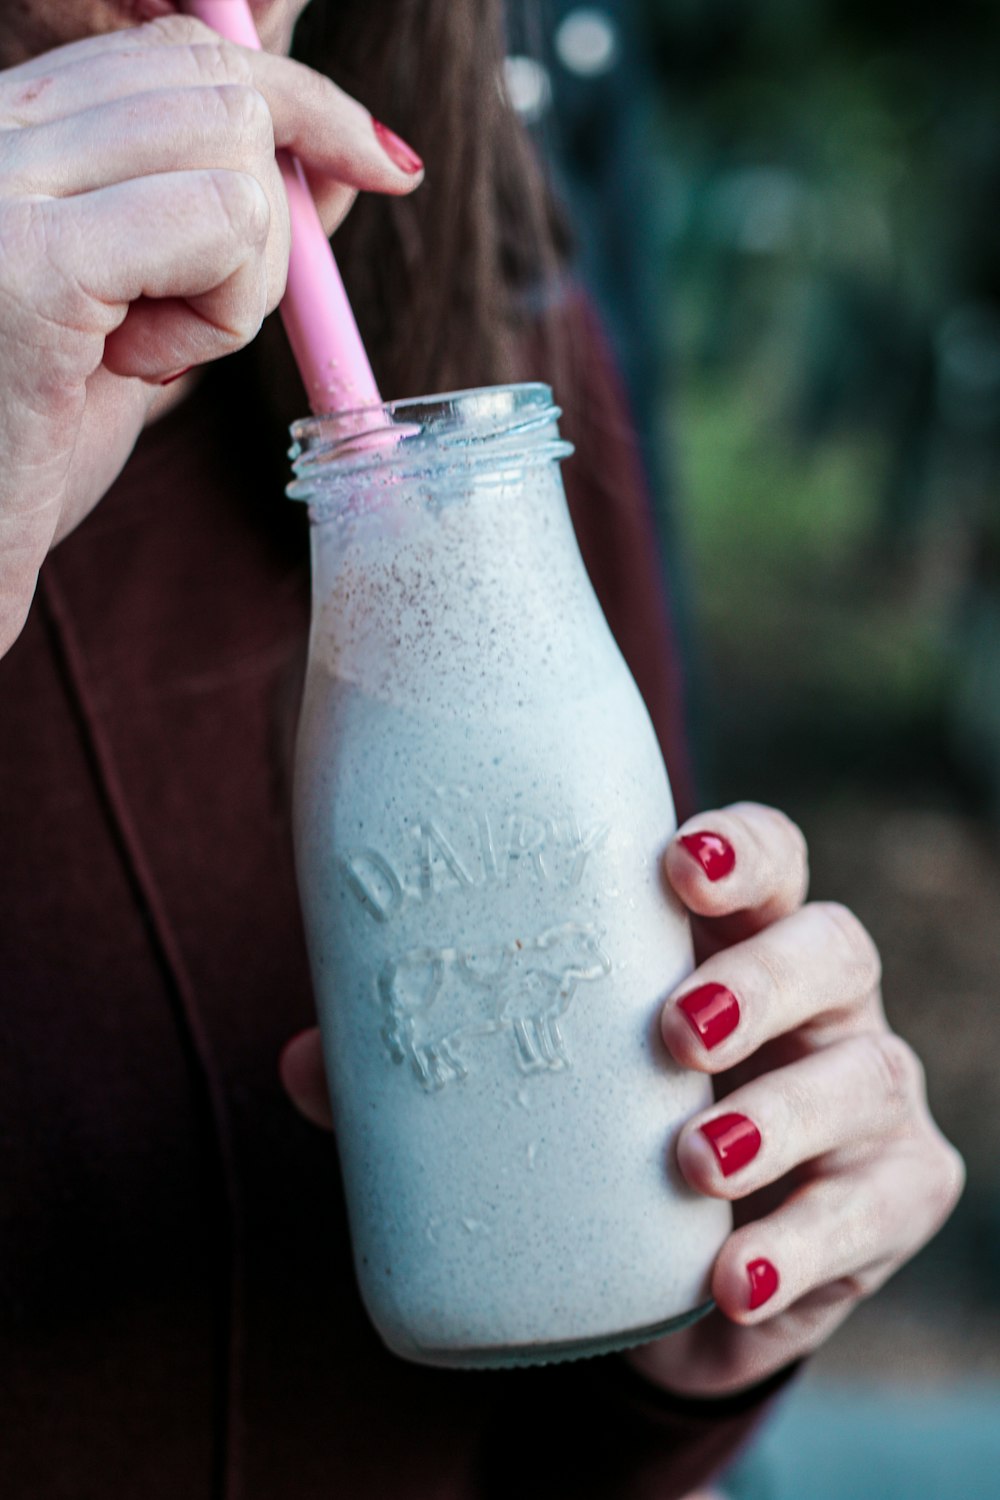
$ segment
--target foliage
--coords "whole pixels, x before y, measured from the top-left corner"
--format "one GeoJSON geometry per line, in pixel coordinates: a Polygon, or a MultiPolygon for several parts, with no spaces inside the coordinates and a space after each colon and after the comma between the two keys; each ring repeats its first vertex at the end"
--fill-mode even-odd
{"type": "Polygon", "coordinates": [[[938,765],[946,753],[956,773],[1000,803],[1000,197],[1000,8],[964,0],[945,8],[870,0],[646,0],[642,25],[658,78],[657,197],[670,207],[664,230],[672,277],[670,338],[678,364],[669,419],[680,448],[686,523],[695,561],[721,729],[742,670],[755,669],[758,694],[777,715],[769,731],[759,715],[762,761],[796,753],[804,736],[835,761],[861,757],[872,774],[895,774],[894,741],[906,740],[906,762],[938,765]]]}

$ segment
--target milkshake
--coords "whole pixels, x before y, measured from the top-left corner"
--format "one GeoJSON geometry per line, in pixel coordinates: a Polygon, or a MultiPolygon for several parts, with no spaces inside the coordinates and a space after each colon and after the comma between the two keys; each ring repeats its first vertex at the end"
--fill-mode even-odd
{"type": "Polygon", "coordinates": [[[296,857],[359,1282],[368,1311],[387,1344],[404,1357],[441,1365],[503,1365],[600,1352],[653,1337],[705,1308],[711,1264],[730,1227],[728,1205],[690,1192],[673,1164],[672,1139],[685,1119],[711,1101],[709,1080],[674,1065],[658,1036],[661,1001],[693,966],[687,920],[660,880],[659,858],[676,825],[667,778],[648,716],[599,609],[576,546],[558,473],[562,444],[547,387],[525,385],[396,405],[364,436],[341,417],[298,424],[294,494],[311,502],[315,606],[296,764],[296,857]]]}

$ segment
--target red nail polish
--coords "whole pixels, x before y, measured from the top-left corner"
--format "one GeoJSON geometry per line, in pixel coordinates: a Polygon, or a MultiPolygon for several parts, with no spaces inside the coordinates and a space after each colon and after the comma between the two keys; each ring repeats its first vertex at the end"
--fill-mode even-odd
{"type": "Polygon", "coordinates": [[[191,371],[194,366],[188,366],[166,377],[159,382],[161,386],[167,386],[175,382],[191,371]]]}
{"type": "Polygon", "coordinates": [[[676,1004],[707,1049],[712,1049],[724,1040],[734,1030],[740,1019],[740,1008],[736,996],[726,987],[718,983],[706,983],[686,993],[676,1004]]]}
{"type": "Polygon", "coordinates": [[[735,866],[735,852],[729,842],[718,834],[708,831],[701,831],[683,836],[678,840],[701,866],[709,880],[716,881],[729,874],[735,866]]]}
{"type": "Polygon", "coordinates": [[[777,1270],[771,1262],[763,1257],[748,1263],[746,1267],[749,1284],[749,1293],[748,1308],[753,1310],[767,1302],[774,1294],[778,1287],[779,1281],[777,1270]]]}
{"type": "Polygon", "coordinates": [[[383,149],[396,166],[412,176],[424,169],[424,163],[418,154],[394,132],[380,122],[373,119],[373,129],[383,149]]]}
{"type": "Polygon", "coordinates": [[[743,1167],[755,1157],[761,1145],[761,1135],[755,1124],[747,1117],[738,1113],[728,1113],[711,1120],[699,1128],[701,1134],[707,1139],[715,1154],[723,1175],[728,1177],[743,1167]]]}

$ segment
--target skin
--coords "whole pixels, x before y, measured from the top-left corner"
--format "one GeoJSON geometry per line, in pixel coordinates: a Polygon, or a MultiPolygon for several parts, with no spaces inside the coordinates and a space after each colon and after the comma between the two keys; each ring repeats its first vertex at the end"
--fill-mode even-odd
{"type": "MultiPolygon", "coordinates": [[[[124,464],[142,427],[179,394],[163,380],[231,353],[252,340],[281,297],[287,276],[289,237],[287,205],[274,157],[276,145],[296,151],[310,176],[325,227],[332,232],[360,190],[404,194],[418,186],[422,174],[405,172],[386,155],[365,108],[315,72],[283,56],[231,46],[192,18],[171,14],[136,27],[136,0],[13,0],[0,23],[0,172],[0,497],[0,653],[9,647],[23,626],[43,558],[100,500],[124,464]]],[[[264,0],[255,7],[263,34],[276,45],[286,44],[302,5],[296,0],[264,0]]]]}
{"type": "MultiPolygon", "coordinates": [[[[275,145],[293,148],[306,164],[328,232],[340,222],[358,190],[406,193],[420,183],[384,155],[363,106],[285,55],[302,0],[253,0],[265,54],[232,48],[190,18],[160,15],[168,0],[13,0],[0,15],[0,595],[0,652],[17,638],[46,552],[95,506],[124,464],[142,427],[184,389],[163,378],[224,356],[250,341],[283,292],[288,257],[288,213],[274,159],[275,145]]],[[[920,1064],[907,1044],[889,1029],[881,1003],[878,954],[860,922],[842,906],[806,902],[807,858],[803,836],[783,814],[751,803],[692,819],[665,852],[664,875],[692,915],[699,969],[663,1007],[663,1039],[679,1064],[713,1074],[724,1103],[687,1122],[675,1146],[680,1167],[694,1190],[735,1200],[738,1225],[717,1258],[711,1289],[720,1309],[695,1327],[629,1355],[646,1378],[685,1395],[722,1395],[752,1384],[818,1346],[850,1311],[929,1239],[955,1206],[965,1177],[961,1160],[930,1118],[920,1064]],[[740,1021],[723,1043],[708,1051],[677,1007],[682,995],[709,981],[726,985],[739,999],[740,1021]],[[755,1159],[726,1178],[698,1126],[733,1109],[753,1120],[763,1140],[755,1159]],[[712,882],[678,838],[706,829],[727,838],[736,856],[731,873],[712,882]],[[761,1257],[778,1270],[778,1291],[756,1311],[749,1308],[747,1264],[761,1257]]],[[[317,1030],[290,1041],[280,1062],[285,1087],[304,1116],[329,1129],[330,1111],[317,1030]]]]}

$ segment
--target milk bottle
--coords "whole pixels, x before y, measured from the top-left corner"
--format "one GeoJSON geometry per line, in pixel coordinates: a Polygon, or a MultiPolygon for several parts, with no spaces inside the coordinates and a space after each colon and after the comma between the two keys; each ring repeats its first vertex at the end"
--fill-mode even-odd
{"type": "Polygon", "coordinates": [[[657,1017],[663,998],[693,965],[687,921],[660,881],[659,858],[676,825],[670,789],[648,716],[596,602],[568,518],[557,462],[568,453],[547,386],[526,384],[393,404],[380,413],[309,419],[293,428],[296,478],[288,493],[309,501],[315,587],[310,655],[296,756],[295,851],[359,1282],[368,1311],[385,1342],[402,1356],[437,1365],[508,1365],[614,1350],[680,1326],[706,1307],[709,1269],[730,1225],[728,1205],[690,1192],[674,1165],[671,1140],[684,1120],[712,1100],[707,1078],[677,1068],[660,1042],[657,1017]]]}

